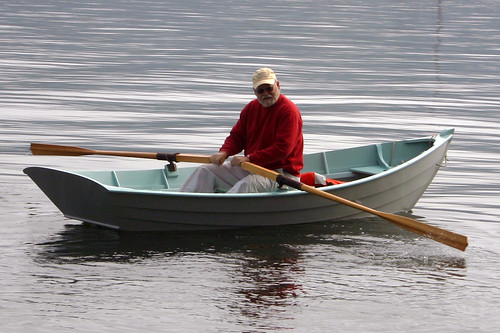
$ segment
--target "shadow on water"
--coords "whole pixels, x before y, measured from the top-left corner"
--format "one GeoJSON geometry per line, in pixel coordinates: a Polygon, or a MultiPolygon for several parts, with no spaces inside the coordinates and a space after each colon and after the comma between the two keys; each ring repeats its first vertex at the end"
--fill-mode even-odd
{"type": "Polygon", "coordinates": [[[465,260],[456,251],[445,246],[401,229],[383,220],[376,218],[365,218],[356,220],[273,227],[233,229],[212,231],[155,233],[145,232],[121,232],[90,226],[86,224],[67,225],[64,230],[45,242],[35,245],[39,260],[59,263],[112,262],[135,262],[157,257],[169,257],[198,254],[208,254],[216,256],[240,255],[251,256],[265,260],[288,261],[290,255],[301,256],[312,249],[342,254],[351,254],[361,258],[372,260],[374,264],[393,264],[400,261],[399,265],[424,266],[434,262],[443,267],[465,268],[465,260]]]}

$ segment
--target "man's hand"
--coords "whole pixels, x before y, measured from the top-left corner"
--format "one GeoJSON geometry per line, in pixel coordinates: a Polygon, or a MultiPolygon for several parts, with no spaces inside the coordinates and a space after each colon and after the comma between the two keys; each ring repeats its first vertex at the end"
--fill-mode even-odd
{"type": "Polygon", "coordinates": [[[234,156],[231,161],[231,165],[234,166],[241,166],[241,164],[245,162],[249,162],[251,160],[248,157],[244,156],[234,156]]]}
{"type": "Polygon", "coordinates": [[[225,151],[221,151],[221,152],[211,155],[210,158],[211,163],[219,165],[219,166],[223,164],[226,159],[227,159],[228,155],[225,151]]]}

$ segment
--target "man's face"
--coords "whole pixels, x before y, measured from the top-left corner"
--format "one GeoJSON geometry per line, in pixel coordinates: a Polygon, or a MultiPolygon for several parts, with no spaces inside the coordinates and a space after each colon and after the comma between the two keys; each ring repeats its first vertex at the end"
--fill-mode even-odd
{"type": "Polygon", "coordinates": [[[280,88],[278,80],[275,84],[263,84],[254,89],[254,92],[258,100],[262,106],[266,107],[270,107],[274,105],[277,101],[280,95],[280,88]]]}

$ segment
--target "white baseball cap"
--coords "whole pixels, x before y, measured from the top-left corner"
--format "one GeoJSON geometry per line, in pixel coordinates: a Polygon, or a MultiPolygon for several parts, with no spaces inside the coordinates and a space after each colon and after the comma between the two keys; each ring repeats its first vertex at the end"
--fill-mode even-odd
{"type": "Polygon", "coordinates": [[[268,68],[261,68],[254,72],[253,77],[253,88],[256,89],[261,85],[264,84],[274,84],[277,82],[277,78],[275,72],[272,70],[268,68]]]}

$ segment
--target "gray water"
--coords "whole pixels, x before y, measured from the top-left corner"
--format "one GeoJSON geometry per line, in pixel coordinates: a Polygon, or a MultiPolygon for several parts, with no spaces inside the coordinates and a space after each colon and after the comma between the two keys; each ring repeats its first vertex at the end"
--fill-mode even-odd
{"type": "Polygon", "coordinates": [[[392,0],[370,1],[159,1],[25,1],[0,1],[0,215],[0,327],[2,332],[402,332],[492,332],[499,329],[499,166],[500,4],[496,1],[400,1],[392,0]],[[252,71],[264,65],[276,70],[284,93],[297,103],[304,117],[305,153],[396,139],[431,135],[451,126],[457,130],[444,167],[412,212],[420,221],[468,236],[470,245],[464,253],[402,230],[379,218],[301,226],[203,233],[125,234],[89,227],[65,218],[21,170],[28,166],[40,165],[68,169],[130,169],[163,166],[161,162],[108,157],[30,156],[29,142],[42,142],[111,150],[184,152],[209,154],[217,150],[245,103],[253,97],[250,82],[252,71]]]}

